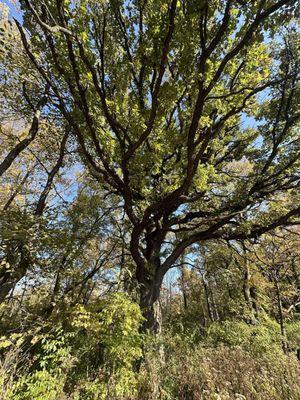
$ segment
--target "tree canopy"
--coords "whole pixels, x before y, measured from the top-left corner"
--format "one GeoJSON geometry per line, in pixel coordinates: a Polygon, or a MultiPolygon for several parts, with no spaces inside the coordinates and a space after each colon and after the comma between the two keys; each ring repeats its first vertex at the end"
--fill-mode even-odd
{"type": "Polygon", "coordinates": [[[0,4],[0,397],[10,400],[107,399],[129,400],[212,399],[297,400],[299,396],[300,249],[299,244],[300,205],[299,66],[299,2],[292,0],[19,0],[0,4]]]}
{"type": "MultiPolygon", "coordinates": [[[[300,211],[298,204],[299,164],[299,57],[297,28],[293,19],[296,8],[296,1],[255,1],[250,3],[235,1],[192,2],[180,1],[163,2],[139,1],[130,2],[116,1],[20,1],[24,22],[15,20],[23,46],[22,54],[36,79],[26,93],[26,79],[24,85],[28,106],[35,112],[29,134],[12,150],[17,156],[35,136],[41,111],[58,129],[70,131],[81,160],[104,190],[118,197],[130,222],[130,252],[135,265],[133,274],[142,288],[142,302],[148,308],[157,299],[163,277],[187,247],[198,242],[218,238],[228,240],[254,238],[276,226],[295,223],[300,211]],[[281,28],[283,21],[287,28],[281,28]]],[[[10,151],[1,164],[3,171],[9,167],[13,159],[10,151]]]]}

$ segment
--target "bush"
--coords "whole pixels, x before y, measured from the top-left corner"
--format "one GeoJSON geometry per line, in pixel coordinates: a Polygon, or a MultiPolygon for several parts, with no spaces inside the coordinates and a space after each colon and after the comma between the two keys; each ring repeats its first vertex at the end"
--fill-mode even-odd
{"type": "Polygon", "coordinates": [[[215,347],[221,344],[227,346],[238,346],[252,354],[261,355],[268,353],[277,354],[282,352],[282,346],[279,323],[268,318],[266,318],[256,325],[250,325],[241,321],[226,321],[219,323],[214,323],[207,329],[205,342],[209,346],[215,347]]]}
{"type": "Polygon", "coordinates": [[[59,322],[56,327],[42,331],[18,336],[18,345],[14,345],[12,337],[2,338],[2,348],[8,349],[3,358],[0,370],[0,382],[2,386],[2,392],[6,394],[5,400],[60,400],[64,399],[77,400],[125,399],[137,395],[137,374],[134,368],[134,363],[142,356],[141,345],[141,336],[139,329],[142,319],[139,307],[128,299],[124,294],[118,293],[106,297],[102,300],[94,303],[90,307],[78,306],[68,314],[69,323],[62,326],[59,322]],[[11,381],[10,377],[11,365],[8,361],[11,351],[16,355],[14,361],[15,365],[21,364],[22,357],[34,347],[33,356],[26,359],[26,365],[19,369],[11,381]]]}

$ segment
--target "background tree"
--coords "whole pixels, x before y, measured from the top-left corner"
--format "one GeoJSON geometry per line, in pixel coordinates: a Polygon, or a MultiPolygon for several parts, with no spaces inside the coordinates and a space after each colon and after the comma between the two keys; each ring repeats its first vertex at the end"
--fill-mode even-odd
{"type": "Polygon", "coordinates": [[[288,346],[286,330],[286,318],[289,318],[290,312],[299,311],[299,295],[300,293],[297,281],[299,273],[298,269],[299,263],[299,239],[297,231],[292,232],[283,230],[282,231],[272,232],[265,236],[262,241],[258,250],[254,247],[252,250],[264,274],[272,285],[274,293],[272,299],[275,304],[275,314],[280,326],[282,338],[282,344],[285,354],[288,350],[288,346]]]}

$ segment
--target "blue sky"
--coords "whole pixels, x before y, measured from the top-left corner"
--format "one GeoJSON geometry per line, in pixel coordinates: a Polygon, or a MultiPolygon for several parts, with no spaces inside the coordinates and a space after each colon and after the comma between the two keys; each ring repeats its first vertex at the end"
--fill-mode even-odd
{"type": "Polygon", "coordinates": [[[2,0],[1,2],[5,5],[7,5],[9,9],[9,15],[11,18],[15,18],[19,20],[22,20],[21,12],[18,5],[18,2],[13,0],[2,0]]]}

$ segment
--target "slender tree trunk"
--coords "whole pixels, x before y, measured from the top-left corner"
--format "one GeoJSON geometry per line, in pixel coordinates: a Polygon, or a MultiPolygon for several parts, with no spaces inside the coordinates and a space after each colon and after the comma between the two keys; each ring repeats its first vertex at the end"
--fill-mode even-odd
{"type": "Polygon", "coordinates": [[[258,319],[260,309],[258,301],[257,289],[256,287],[252,285],[249,290],[250,290],[250,294],[252,303],[252,305],[256,319],[258,319]]]}
{"type": "Polygon", "coordinates": [[[249,274],[249,265],[247,260],[245,260],[245,267],[243,277],[243,293],[246,303],[250,310],[252,310],[252,307],[250,295],[249,274]]]}
{"type": "Polygon", "coordinates": [[[208,282],[210,294],[211,294],[211,301],[213,309],[214,319],[215,321],[219,321],[219,315],[217,305],[215,299],[214,293],[209,282],[208,282]]]}
{"type": "Polygon", "coordinates": [[[298,271],[297,270],[296,266],[297,264],[295,259],[294,257],[291,261],[291,267],[293,274],[294,279],[296,284],[297,289],[300,290],[300,275],[298,271]]]}
{"type": "Polygon", "coordinates": [[[256,315],[255,306],[251,295],[251,291],[249,279],[250,275],[249,266],[248,260],[245,260],[245,268],[243,276],[243,293],[246,304],[250,312],[250,314],[251,322],[254,323],[256,319],[256,315]]]}
{"type": "Polygon", "coordinates": [[[287,354],[288,352],[288,346],[286,334],[284,319],[282,303],[281,293],[279,285],[277,278],[275,278],[274,281],[274,285],[276,294],[278,311],[278,316],[280,327],[281,334],[282,338],[282,348],[284,353],[287,354]]]}
{"type": "Polygon", "coordinates": [[[208,284],[206,277],[206,273],[204,273],[202,277],[203,284],[206,300],[208,315],[211,321],[214,322],[214,315],[212,309],[211,301],[210,296],[208,284]]]}
{"type": "Polygon", "coordinates": [[[202,303],[201,304],[201,308],[203,316],[203,327],[206,327],[207,325],[207,321],[205,309],[205,305],[202,303]]]}
{"type": "Polygon", "coordinates": [[[181,289],[183,298],[183,302],[184,310],[186,310],[188,306],[187,296],[186,283],[185,268],[183,265],[181,268],[181,277],[180,275],[181,289]]]}
{"type": "Polygon", "coordinates": [[[61,271],[62,267],[60,267],[57,273],[54,286],[51,297],[50,302],[46,307],[43,313],[44,314],[44,318],[46,319],[50,317],[54,309],[55,305],[56,298],[60,288],[61,275],[61,271]]]}

